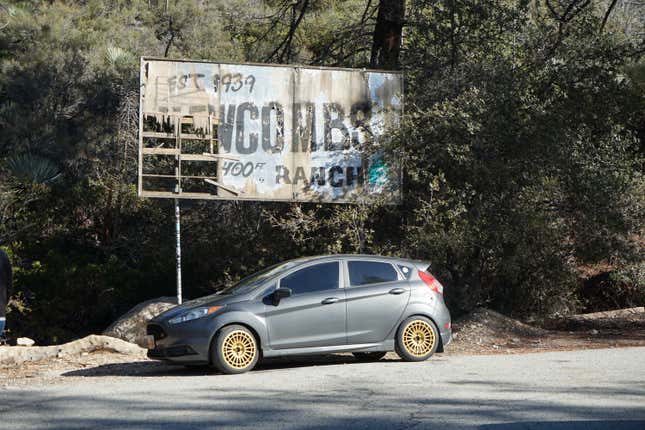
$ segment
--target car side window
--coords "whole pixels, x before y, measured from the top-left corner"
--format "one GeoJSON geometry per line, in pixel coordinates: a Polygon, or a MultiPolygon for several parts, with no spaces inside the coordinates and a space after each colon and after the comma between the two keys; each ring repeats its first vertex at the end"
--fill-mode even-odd
{"type": "Polygon", "coordinates": [[[350,282],[351,286],[358,286],[386,282],[398,281],[398,274],[391,264],[387,263],[364,261],[349,261],[348,263],[350,282]]]}
{"type": "Polygon", "coordinates": [[[339,289],[339,262],[328,262],[309,266],[299,270],[283,278],[280,282],[280,287],[290,288],[294,295],[334,289],[339,289]]]}

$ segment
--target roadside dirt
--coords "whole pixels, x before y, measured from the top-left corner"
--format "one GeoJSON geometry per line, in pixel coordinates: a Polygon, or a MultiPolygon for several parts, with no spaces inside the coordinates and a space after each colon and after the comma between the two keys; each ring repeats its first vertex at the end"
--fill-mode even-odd
{"type": "MultiPolygon", "coordinates": [[[[634,310],[607,312],[569,317],[547,322],[544,327],[553,328],[549,330],[528,325],[487,309],[479,309],[463,318],[453,322],[454,341],[446,348],[445,355],[515,354],[547,351],[645,346],[645,308],[634,308],[634,310]]],[[[59,381],[63,378],[97,376],[111,377],[120,376],[168,376],[204,372],[203,368],[188,370],[180,366],[172,366],[147,359],[143,353],[123,354],[100,350],[73,356],[59,357],[17,365],[11,364],[0,364],[0,389],[33,384],[40,384],[59,381]]],[[[289,367],[352,363],[355,359],[349,354],[338,354],[333,356],[300,358],[273,361],[259,365],[262,370],[277,367],[289,367]]],[[[385,360],[399,360],[395,353],[389,353],[385,360]]]]}
{"type": "Polygon", "coordinates": [[[546,322],[545,327],[553,328],[549,330],[531,326],[487,309],[479,309],[453,323],[454,342],[445,350],[448,355],[481,354],[506,354],[561,350],[609,348],[645,345],[645,308],[634,308],[629,313],[625,310],[572,316],[546,322]]]}

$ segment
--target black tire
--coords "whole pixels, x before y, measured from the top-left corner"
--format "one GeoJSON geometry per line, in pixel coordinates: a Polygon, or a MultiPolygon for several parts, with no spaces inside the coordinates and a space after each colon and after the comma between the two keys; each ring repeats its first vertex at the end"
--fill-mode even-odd
{"type": "Polygon", "coordinates": [[[426,360],[432,356],[438,348],[440,341],[440,334],[435,324],[428,318],[421,316],[413,316],[402,322],[397,331],[395,350],[402,360],[414,362],[426,360]]]}
{"type": "Polygon", "coordinates": [[[252,332],[245,327],[240,325],[231,325],[222,328],[212,343],[211,350],[211,358],[213,366],[222,373],[229,374],[237,374],[246,372],[254,368],[258,361],[260,354],[260,350],[257,340],[252,332]]]}
{"type": "Polygon", "coordinates": [[[386,354],[386,352],[382,351],[377,351],[375,352],[354,352],[353,354],[357,361],[364,362],[371,362],[378,361],[383,358],[386,354]]]}

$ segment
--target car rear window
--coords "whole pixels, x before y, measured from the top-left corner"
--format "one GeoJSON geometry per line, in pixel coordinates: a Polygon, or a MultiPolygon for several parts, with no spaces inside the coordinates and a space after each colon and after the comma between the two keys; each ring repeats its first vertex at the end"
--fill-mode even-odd
{"type": "Polygon", "coordinates": [[[398,274],[392,265],[388,263],[364,261],[349,261],[348,264],[350,280],[350,284],[353,286],[358,286],[386,282],[390,282],[398,280],[398,274]]]}
{"type": "Polygon", "coordinates": [[[299,270],[283,278],[280,282],[280,287],[291,288],[293,295],[335,289],[339,288],[339,262],[328,262],[309,266],[299,270]]]}

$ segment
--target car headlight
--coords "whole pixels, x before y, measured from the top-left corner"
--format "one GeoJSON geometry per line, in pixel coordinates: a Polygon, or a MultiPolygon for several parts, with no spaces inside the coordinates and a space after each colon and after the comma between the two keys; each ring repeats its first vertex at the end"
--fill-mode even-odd
{"type": "Polygon", "coordinates": [[[177,316],[167,321],[170,324],[176,324],[198,319],[215,312],[223,306],[212,306],[210,307],[202,307],[196,308],[184,313],[177,316]]]}

